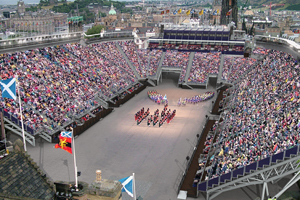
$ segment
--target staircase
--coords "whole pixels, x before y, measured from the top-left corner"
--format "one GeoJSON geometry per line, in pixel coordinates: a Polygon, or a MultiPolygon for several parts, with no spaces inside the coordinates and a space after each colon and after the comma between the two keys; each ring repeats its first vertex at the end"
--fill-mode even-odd
{"type": "Polygon", "coordinates": [[[182,84],[182,85],[186,86],[191,89],[194,89],[186,83],[188,83],[188,80],[190,73],[193,62],[194,57],[195,53],[196,52],[191,52],[189,58],[188,66],[187,67],[185,76],[184,81],[182,84]]]}
{"type": "Polygon", "coordinates": [[[157,70],[155,79],[157,80],[157,83],[159,83],[159,81],[162,71],[162,65],[166,52],[163,52],[161,58],[160,62],[159,62],[157,70]]]}
{"type": "Polygon", "coordinates": [[[150,85],[155,86],[156,86],[154,82],[152,80],[148,79],[147,81],[150,85]]]}
{"type": "Polygon", "coordinates": [[[221,54],[221,58],[219,70],[217,82],[218,83],[223,81],[222,78],[223,69],[224,61],[224,54],[221,54]]]}
{"type": "Polygon", "coordinates": [[[136,77],[140,77],[135,68],[129,60],[128,58],[120,46],[117,42],[115,42],[116,46],[120,52],[123,56],[127,63],[133,71],[136,77]]]}

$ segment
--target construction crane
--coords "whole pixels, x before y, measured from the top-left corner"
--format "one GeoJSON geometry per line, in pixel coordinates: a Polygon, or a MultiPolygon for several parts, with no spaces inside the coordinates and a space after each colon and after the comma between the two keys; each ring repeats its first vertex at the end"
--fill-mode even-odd
{"type": "Polygon", "coordinates": [[[246,0],[246,1],[242,7],[241,11],[242,25],[242,30],[244,30],[247,34],[246,21],[245,23],[244,9],[246,6],[248,2],[248,0],[246,0]]]}

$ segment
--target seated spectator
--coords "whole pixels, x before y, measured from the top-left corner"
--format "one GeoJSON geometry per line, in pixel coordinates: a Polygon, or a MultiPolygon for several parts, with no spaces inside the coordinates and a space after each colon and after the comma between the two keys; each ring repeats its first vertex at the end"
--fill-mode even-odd
{"type": "Polygon", "coordinates": [[[209,74],[218,74],[219,70],[220,62],[220,53],[204,53],[196,52],[194,57],[193,62],[188,80],[188,82],[199,83],[204,83],[207,81],[208,75],[209,74]]]}

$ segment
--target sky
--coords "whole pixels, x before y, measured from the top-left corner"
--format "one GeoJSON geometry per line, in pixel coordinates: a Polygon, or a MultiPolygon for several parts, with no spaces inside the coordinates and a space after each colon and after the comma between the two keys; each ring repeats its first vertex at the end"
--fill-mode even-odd
{"type": "MultiPolygon", "coordinates": [[[[16,5],[18,1],[19,0],[0,0],[0,5],[16,5]]],[[[39,0],[22,0],[26,3],[24,4],[31,3],[38,3],[41,1],[39,0]]]]}
{"type": "MultiPolygon", "coordinates": [[[[18,0],[0,0],[0,5],[17,5],[18,0]]],[[[22,0],[26,3],[24,4],[34,3],[38,3],[41,1],[39,0],[22,0]]],[[[67,0],[70,1],[75,1],[73,0],[67,0]]],[[[123,0],[118,0],[121,1],[123,0]]]]}
{"type": "MultiPolygon", "coordinates": [[[[17,5],[18,0],[0,0],[0,5],[17,5]]],[[[34,3],[38,3],[41,1],[39,0],[22,0],[26,3],[24,4],[34,3]]],[[[75,1],[73,0],[67,0],[70,1],[75,1]]]]}

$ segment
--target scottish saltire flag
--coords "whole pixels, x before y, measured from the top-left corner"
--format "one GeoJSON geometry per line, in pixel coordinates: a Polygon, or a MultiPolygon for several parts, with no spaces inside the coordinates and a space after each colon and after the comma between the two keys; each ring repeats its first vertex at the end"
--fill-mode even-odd
{"type": "Polygon", "coordinates": [[[123,188],[122,186],[122,192],[127,192],[128,195],[132,197],[133,197],[133,176],[128,176],[130,177],[123,178],[118,181],[122,184],[123,188]]]}
{"type": "Polygon", "coordinates": [[[173,15],[176,15],[178,12],[177,8],[173,13],[173,15]]]}
{"type": "Polygon", "coordinates": [[[192,9],[190,13],[193,14],[194,13],[194,9],[192,9]]]}
{"type": "Polygon", "coordinates": [[[10,78],[12,79],[1,80],[0,82],[2,93],[2,97],[4,97],[16,100],[16,79],[14,78],[10,78]]]}
{"type": "Polygon", "coordinates": [[[205,8],[203,12],[205,15],[207,11],[205,8]]]}
{"type": "Polygon", "coordinates": [[[217,11],[216,9],[213,13],[213,15],[217,15],[217,11]]]}

